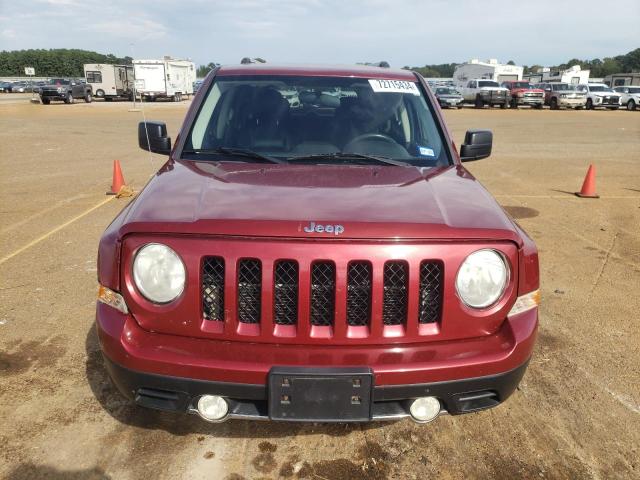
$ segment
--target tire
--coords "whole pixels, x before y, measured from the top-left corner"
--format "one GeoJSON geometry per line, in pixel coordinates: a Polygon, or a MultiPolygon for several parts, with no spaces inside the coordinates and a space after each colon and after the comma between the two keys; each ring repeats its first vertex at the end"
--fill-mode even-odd
{"type": "Polygon", "coordinates": [[[512,98],[509,105],[511,109],[518,109],[518,105],[517,100],[518,99],[512,98]]]}
{"type": "Polygon", "coordinates": [[[113,101],[113,98],[112,97],[106,97],[103,99],[107,102],[109,102],[113,101]]]}
{"type": "Polygon", "coordinates": [[[538,104],[533,107],[536,109],[543,109],[544,105],[542,104],[538,104]]]}
{"type": "Polygon", "coordinates": [[[74,93],[70,92],[69,93],[65,99],[65,103],[69,104],[73,104],[75,99],[74,100],[73,94],[74,93]]]}
{"type": "Polygon", "coordinates": [[[593,103],[591,99],[587,99],[586,105],[586,109],[589,110],[593,110],[594,108],[593,103]]]}
{"type": "Polygon", "coordinates": [[[84,98],[85,102],[87,103],[91,103],[92,101],[92,93],[90,92],[86,92],[84,98]]]}
{"type": "Polygon", "coordinates": [[[462,109],[463,107],[463,105],[459,105],[458,104],[457,109],[462,109]]]}
{"type": "Polygon", "coordinates": [[[579,107],[575,107],[575,110],[581,110],[584,108],[581,106],[577,106],[579,107]]]}
{"type": "Polygon", "coordinates": [[[557,98],[553,97],[552,97],[550,101],[550,106],[551,110],[558,110],[559,108],[557,98]]]}
{"type": "Polygon", "coordinates": [[[636,109],[636,105],[634,100],[632,99],[630,99],[626,105],[627,110],[630,111],[635,111],[636,109]]]}
{"type": "Polygon", "coordinates": [[[45,105],[49,105],[51,101],[51,100],[47,98],[43,98],[41,99],[43,104],[45,105]]]}
{"type": "Polygon", "coordinates": [[[104,90],[100,89],[98,89],[95,93],[95,97],[98,98],[103,98],[105,97],[105,93],[104,90]]]}
{"type": "Polygon", "coordinates": [[[484,107],[484,103],[481,97],[478,95],[475,100],[475,108],[479,108],[479,109],[484,107]]]}

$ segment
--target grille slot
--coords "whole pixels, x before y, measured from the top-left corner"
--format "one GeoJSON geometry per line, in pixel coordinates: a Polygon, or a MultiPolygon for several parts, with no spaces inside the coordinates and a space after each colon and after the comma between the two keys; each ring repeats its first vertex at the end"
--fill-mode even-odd
{"type": "Polygon", "coordinates": [[[298,264],[294,261],[287,260],[277,262],[274,271],[274,323],[282,325],[293,325],[297,324],[298,314],[298,264]]]}
{"type": "Polygon", "coordinates": [[[332,262],[324,261],[322,262],[317,262],[312,265],[311,280],[311,303],[310,320],[312,325],[317,326],[330,326],[334,324],[335,304],[335,266],[332,262]]]}
{"type": "Polygon", "coordinates": [[[440,321],[442,300],[443,266],[441,262],[423,261],[420,266],[420,285],[419,308],[419,323],[432,323],[440,321]]]}
{"type": "Polygon", "coordinates": [[[238,269],[237,299],[238,301],[238,318],[240,322],[252,324],[259,323],[261,318],[261,301],[262,279],[262,266],[260,261],[256,259],[244,259],[239,262],[238,269]]]}
{"type": "Polygon", "coordinates": [[[347,321],[349,326],[364,326],[369,324],[371,315],[372,268],[370,262],[358,261],[349,264],[347,278],[347,321]]]}
{"type": "Polygon", "coordinates": [[[383,306],[383,321],[384,325],[397,325],[406,323],[408,298],[407,297],[408,271],[408,265],[404,262],[387,262],[384,266],[384,283],[383,306]]]}
{"type": "Polygon", "coordinates": [[[203,315],[205,320],[224,321],[224,289],[225,267],[224,260],[219,257],[205,257],[202,269],[202,301],[203,315]]]}

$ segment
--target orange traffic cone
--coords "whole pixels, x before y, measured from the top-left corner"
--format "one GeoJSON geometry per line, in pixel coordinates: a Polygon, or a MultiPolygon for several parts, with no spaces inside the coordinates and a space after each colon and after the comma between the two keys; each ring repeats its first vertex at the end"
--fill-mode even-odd
{"type": "Polygon", "coordinates": [[[592,165],[590,165],[586,175],[580,192],[575,192],[575,195],[582,198],[599,198],[599,196],[596,192],[595,185],[595,167],[592,165]]]}
{"type": "Polygon", "coordinates": [[[114,160],[113,165],[113,178],[112,183],[111,190],[107,192],[107,195],[116,195],[121,189],[125,184],[125,183],[121,169],[119,160],[114,160]]]}

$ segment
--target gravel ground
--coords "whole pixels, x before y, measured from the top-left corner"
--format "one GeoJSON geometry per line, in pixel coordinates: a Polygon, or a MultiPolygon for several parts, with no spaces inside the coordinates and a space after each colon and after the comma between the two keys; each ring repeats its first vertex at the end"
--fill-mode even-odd
{"type": "MultiPolygon", "coordinates": [[[[640,315],[640,114],[636,112],[469,109],[444,112],[458,145],[468,128],[491,128],[494,132],[494,156],[468,167],[535,239],[540,251],[543,300],[539,341],[524,382],[510,400],[494,410],[464,416],[442,417],[430,425],[417,425],[409,421],[363,425],[296,425],[235,421],[212,425],[195,418],[133,408],[111,387],[101,362],[93,320],[96,289],[96,252],[99,235],[128,200],[105,200],[113,159],[120,159],[127,182],[139,190],[162,162],[162,157],[148,155],[137,148],[136,126],[144,113],[130,111],[131,103],[120,102],[45,106],[29,103],[29,96],[1,95],[0,108],[0,477],[14,479],[76,479],[201,478],[235,480],[259,478],[328,479],[495,478],[622,479],[640,477],[640,315]],[[575,198],[589,163],[597,165],[598,200],[575,198]]],[[[146,118],[166,121],[174,137],[189,104],[144,104],[146,118]]]]}

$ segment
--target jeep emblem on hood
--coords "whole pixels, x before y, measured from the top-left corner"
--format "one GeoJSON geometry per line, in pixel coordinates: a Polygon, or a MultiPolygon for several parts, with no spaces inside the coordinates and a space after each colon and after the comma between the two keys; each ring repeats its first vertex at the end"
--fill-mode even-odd
{"type": "Polygon", "coordinates": [[[344,232],[344,227],[341,225],[325,225],[317,224],[313,221],[307,226],[303,228],[306,233],[332,233],[337,236],[344,232]]]}

